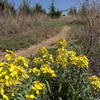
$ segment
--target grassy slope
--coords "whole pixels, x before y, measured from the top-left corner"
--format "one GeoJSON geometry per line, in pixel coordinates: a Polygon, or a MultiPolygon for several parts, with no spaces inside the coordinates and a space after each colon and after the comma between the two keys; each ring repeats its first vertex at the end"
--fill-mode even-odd
{"type": "Polygon", "coordinates": [[[42,20],[41,18],[41,21],[36,23],[36,22],[31,20],[33,19],[29,16],[26,16],[24,20],[23,18],[24,18],[23,16],[19,22],[20,17],[13,18],[11,15],[11,17],[13,21],[10,24],[10,19],[7,15],[6,23],[4,19],[6,18],[2,18],[0,17],[1,21],[2,19],[2,23],[1,22],[0,25],[3,26],[2,30],[0,32],[0,50],[5,51],[7,49],[16,50],[29,47],[30,46],[33,44],[36,44],[42,41],[47,38],[56,34],[60,31],[60,27],[66,25],[73,25],[73,22],[72,24],[68,23],[70,22],[74,19],[63,17],[62,17],[59,19],[55,19],[49,20],[48,18],[46,19],[44,15],[42,20]],[[4,23],[6,24],[1,24],[4,23]]]}
{"type": "Polygon", "coordinates": [[[60,27],[58,26],[52,25],[48,25],[48,23],[44,25],[39,24],[41,25],[36,25],[32,27],[34,28],[29,31],[21,33],[15,34],[9,34],[1,35],[0,38],[0,49],[4,51],[7,49],[17,50],[22,48],[26,48],[33,44],[35,44],[42,41],[44,39],[49,38],[49,37],[54,35],[58,33],[60,29],[60,27]]]}

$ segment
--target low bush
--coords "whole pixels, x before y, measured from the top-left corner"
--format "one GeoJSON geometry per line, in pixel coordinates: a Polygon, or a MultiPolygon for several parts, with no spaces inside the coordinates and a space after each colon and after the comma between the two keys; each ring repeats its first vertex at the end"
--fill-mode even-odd
{"type": "Polygon", "coordinates": [[[49,49],[45,48],[45,47],[39,50],[37,55],[31,59],[20,56],[17,56],[13,51],[7,50],[7,54],[5,56],[5,60],[4,62],[0,62],[0,99],[7,100],[55,100],[92,100],[96,99],[96,95],[100,92],[100,78],[94,75],[93,76],[89,76],[89,69],[88,71],[89,62],[88,58],[84,55],[82,54],[80,55],[73,51],[69,50],[68,49],[66,41],[62,39],[57,42],[58,47],[53,50],[54,49],[49,49]]]}

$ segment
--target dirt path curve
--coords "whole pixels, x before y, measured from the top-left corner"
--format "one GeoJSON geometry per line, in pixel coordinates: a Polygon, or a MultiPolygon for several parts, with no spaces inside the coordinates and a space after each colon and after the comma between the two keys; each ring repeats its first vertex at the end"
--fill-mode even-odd
{"type": "Polygon", "coordinates": [[[28,57],[32,55],[34,56],[40,48],[45,47],[50,47],[50,45],[54,43],[61,38],[66,38],[67,34],[68,30],[69,32],[70,27],[68,26],[63,26],[61,31],[55,36],[43,41],[40,43],[36,45],[33,45],[26,49],[16,51],[15,53],[18,55],[26,57],[28,57]]]}

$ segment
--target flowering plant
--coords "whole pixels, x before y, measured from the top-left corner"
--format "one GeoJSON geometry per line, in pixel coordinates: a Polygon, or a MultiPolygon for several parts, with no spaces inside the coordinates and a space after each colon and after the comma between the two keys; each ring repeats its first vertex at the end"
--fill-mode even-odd
{"type": "Polygon", "coordinates": [[[37,56],[36,56],[31,59],[26,58],[21,56],[17,56],[13,51],[7,50],[7,54],[5,56],[5,62],[0,62],[0,99],[7,100],[55,100],[67,100],[65,99],[72,100],[94,100],[95,96],[95,94],[100,92],[100,79],[96,76],[89,76],[88,78],[88,70],[89,62],[88,58],[84,55],[83,54],[79,55],[74,51],[68,50],[66,46],[67,46],[66,40],[62,39],[57,42],[57,47],[53,50],[52,48],[52,51],[44,47],[38,51],[38,52],[37,56]]]}

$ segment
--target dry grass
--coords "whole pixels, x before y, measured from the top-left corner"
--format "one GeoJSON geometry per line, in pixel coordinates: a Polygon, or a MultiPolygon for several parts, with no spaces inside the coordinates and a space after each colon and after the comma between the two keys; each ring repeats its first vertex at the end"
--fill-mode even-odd
{"type": "Polygon", "coordinates": [[[2,16],[0,16],[0,35],[9,34],[16,34],[24,32],[30,30],[35,26],[43,22],[44,21],[49,21],[49,17],[48,17],[45,15],[39,15],[39,14],[34,16],[28,15],[16,15],[10,14],[6,14],[2,16]]]}
{"type": "Polygon", "coordinates": [[[51,19],[47,16],[42,14],[38,14],[34,16],[28,15],[19,15],[5,14],[4,16],[0,16],[0,49],[4,51],[7,49],[17,50],[22,48],[26,48],[33,44],[37,44],[37,43],[42,41],[43,40],[55,35],[56,34],[59,32],[60,28],[59,26],[55,26],[54,27],[53,22],[51,22],[51,19]],[[48,23],[52,23],[52,26],[48,25],[50,24],[48,23]]]}

